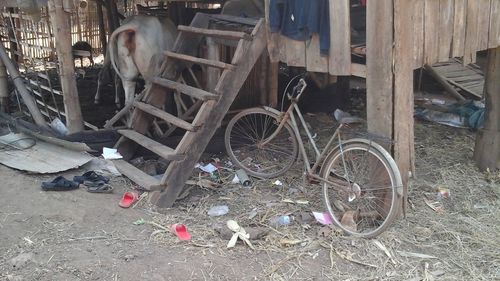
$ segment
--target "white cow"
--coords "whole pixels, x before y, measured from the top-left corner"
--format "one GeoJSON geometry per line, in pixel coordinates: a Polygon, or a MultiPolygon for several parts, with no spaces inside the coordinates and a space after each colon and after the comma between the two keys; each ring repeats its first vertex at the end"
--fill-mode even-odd
{"type": "MultiPolygon", "coordinates": [[[[165,50],[170,50],[173,46],[177,33],[177,29],[171,20],[167,19],[161,19],[151,16],[138,15],[130,17],[124,20],[121,26],[114,31],[109,38],[108,53],[113,68],[121,79],[125,93],[125,104],[131,103],[134,99],[136,80],[140,75],[147,81],[155,74],[154,71],[158,65],[165,50]]],[[[100,98],[100,92],[98,88],[95,99],[97,104],[100,98]]],[[[103,84],[100,80],[98,84],[103,84]]]]}

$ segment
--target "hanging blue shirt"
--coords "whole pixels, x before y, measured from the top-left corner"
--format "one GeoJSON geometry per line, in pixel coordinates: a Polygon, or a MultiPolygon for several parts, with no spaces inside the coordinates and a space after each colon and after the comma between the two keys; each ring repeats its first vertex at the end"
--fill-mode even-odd
{"type": "Polygon", "coordinates": [[[329,7],[328,0],[271,0],[269,8],[269,19],[271,32],[278,32],[292,39],[302,41],[310,40],[313,33],[318,33],[320,38],[320,49],[321,55],[328,55],[330,46],[330,32],[329,7]]]}

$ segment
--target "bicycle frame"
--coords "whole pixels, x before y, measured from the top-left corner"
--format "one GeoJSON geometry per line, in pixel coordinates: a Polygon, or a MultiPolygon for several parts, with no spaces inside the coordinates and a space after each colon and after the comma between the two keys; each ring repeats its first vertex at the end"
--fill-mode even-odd
{"type": "Polygon", "coordinates": [[[304,83],[304,87],[298,90],[300,91],[295,98],[289,94],[288,97],[291,103],[287,110],[283,112],[267,107],[264,108],[277,114],[281,120],[275,132],[259,145],[264,146],[277,136],[287,122],[292,128],[298,143],[300,152],[303,158],[306,171],[308,177],[339,187],[344,188],[349,191],[351,188],[351,184],[349,179],[345,179],[348,184],[347,189],[345,185],[333,182],[320,177],[317,173],[313,172],[319,167],[321,161],[329,152],[331,147],[337,138],[339,144],[342,150],[341,144],[340,129],[344,126],[343,122],[339,125],[325,147],[320,152],[315,141],[306,125],[306,123],[298,106],[298,102],[306,85],[304,83]],[[316,154],[315,164],[311,167],[309,158],[305,149],[304,144],[300,135],[299,126],[295,117],[296,114],[307,135],[309,141],[312,145],[316,154]]]}

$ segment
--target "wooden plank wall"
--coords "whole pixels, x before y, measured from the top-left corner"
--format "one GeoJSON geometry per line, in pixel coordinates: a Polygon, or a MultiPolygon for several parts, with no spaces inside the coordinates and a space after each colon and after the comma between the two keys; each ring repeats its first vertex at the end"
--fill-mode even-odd
{"type": "Polygon", "coordinates": [[[423,66],[423,64],[432,64],[437,62],[446,61],[453,57],[463,57],[466,64],[475,62],[476,58],[476,52],[500,46],[500,0],[426,0],[424,1],[412,1],[413,9],[413,14],[412,18],[415,42],[414,49],[414,64],[416,68],[423,66]],[[423,14],[423,35],[420,33],[422,16],[423,14]],[[423,61],[420,54],[423,54],[423,61]]]}

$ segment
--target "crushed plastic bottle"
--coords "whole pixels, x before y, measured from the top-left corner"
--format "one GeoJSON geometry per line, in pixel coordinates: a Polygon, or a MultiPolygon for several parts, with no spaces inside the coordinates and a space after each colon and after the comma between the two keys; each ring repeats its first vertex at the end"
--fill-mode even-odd
{"type": "Polygon", "coordinates": [[[283,216],[278,216],[272,217],[269,221],[270,225],[273,226],[285,226],[291,224],[295,217],[287,215],[281,215],[283,216]]]}
{"type": "Polygon", "coordinates": [[[207,213],[208,213],[209,216],[214,217],[218,216],[222,216],[228,213],[229,211],[229,207],[226,205],[218,205],[220,206],[215,206],[209,209],[207,213]]]}

